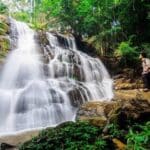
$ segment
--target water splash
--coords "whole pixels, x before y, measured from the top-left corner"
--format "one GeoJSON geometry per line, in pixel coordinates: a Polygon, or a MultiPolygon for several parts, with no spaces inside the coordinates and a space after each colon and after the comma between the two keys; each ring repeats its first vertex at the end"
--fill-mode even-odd
{"type": "Polygon", "coordinates": [[[13,20],[11,21],[12,31],[12,42],[16,44],[16,48],[11,51],[6,60],[6,63],[1,74],[0,83],[0,99],[1,103],[0,108],[0,116],[1,120],[0,125],[0,135],[5,134],[10,134],[25,130],[30,130],[50,126],[54,126],[62,122],[74,120],[76,112],[78,106],[86,101],[93,100],[109,100],[113,97],[112,86],[112,81],[104,66],[100,60],[91,57],[77,50],[74,37],[65,37],[61,35],[64,40],[62,44],[57,36],[51,33],[47,33],[47,38],[49,42],[42,50],[35,38],[36,33],[32,30],[24,23],[13,20]]]}

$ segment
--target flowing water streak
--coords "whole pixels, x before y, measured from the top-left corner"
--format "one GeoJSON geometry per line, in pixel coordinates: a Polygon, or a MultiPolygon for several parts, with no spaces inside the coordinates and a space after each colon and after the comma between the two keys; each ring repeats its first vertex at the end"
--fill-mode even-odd
{"type": "Polygon", "coordinates": [[[76,119],[75,118],[75,114],[78,106],[88,100],[109,100],[113,97],[112,86],[112,82],[104,66],[99,59],[93,58],[77,50],[74,37],[70,36],[65,37],[59,34],[55,35],[51,33],[47,33],[47,37],[49,44],[45,46],[43,50],[35,39],[36,33],[32,30],[24,23],[13,20],[11,22],[12,30],[12,42],[16,44],[16,48],[13,49],[8,56],[1,75],[0,82],[0,116],[1,120],[0,125],[0,135],[16,133],[16,132],[24,130],[30,130],[50,126],[54,126],[62,122],[76,119]],[[60,42],[59,37],[65,41],[60,42]]]}

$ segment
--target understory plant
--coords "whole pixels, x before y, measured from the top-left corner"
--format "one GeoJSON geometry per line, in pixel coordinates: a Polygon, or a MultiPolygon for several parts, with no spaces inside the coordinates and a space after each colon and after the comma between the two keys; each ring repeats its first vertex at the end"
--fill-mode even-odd
{"type": "Polygon", "coordinates": [[[120,56],[121,57],[120,64],[121,62],[121,66],[128,67],[135,67],[132,65],[137,64],[138,60],[138,54],[139,54],[137,50],[137,47],[134,47],[132,46],[130,41],[124,41],[122,42],[121,42],[115,52],[116,57],[117,56],[120,56]]]}
{"type": "Polygon", "coordinates": [[[69,123],[65,123],[60,126],[56,127],[57,128],[51,129],[43,130],[38,137],[34,138],[30,141],[21,145],[20,150],[103,150],[107,149],[107,145],[106,141],[102,139],[101,132],[102,134],[102,129],[98,127],[93,126],[86,122],[77,122],[75,123],[71,122],[67,122],[69,123]]]}
{"type": "Polygon", "coordinates": [[[129,131],[129,132],[126,137],[127,141],[127,149],[129,150],[133,149],[131,150],[149,150],[150,148],[150,121],[148,122],[144,125],[134,125],[129,131]]]}
{"type": "Polygon", "coordinates": [[[82,122],[76,121],[78,122],[70,122],[64,123],[55,128],[50,128],[42,131],[39,136],[32,139],[32,140],[25,143],[21,145],[19,149],[22,150],[116,150],[117,146],[113,143],[113,139],[117,139],[122,142],[123,142],[126,148],[126,150],[149,150],[150,148],[150,123],[149,121],[144,124],[140,124],[135,122],[131,125],[128,125],[129,129],[125,128],[121,128],[121,126],[117,123],[112,123],[108,125],[108,129],[107,133],[102,133],[102,128],[94,126],[87,122],[82,122]]]}

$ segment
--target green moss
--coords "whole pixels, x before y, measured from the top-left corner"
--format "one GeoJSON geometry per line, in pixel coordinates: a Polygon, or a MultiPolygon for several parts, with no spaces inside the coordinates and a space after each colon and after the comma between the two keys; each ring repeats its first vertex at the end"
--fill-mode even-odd
{"type": "Polygon", "coordinates": [[[9,26],[7,21],[7,17],[4,15],[0,15],[0,61],[4,60],[2,59],[5,58],[10,48],[10,42],[8,38],[7,39],[7,35],[9,32],[9,26]]]}
{"type": "Polygon", "coordinates": [[[0,36],[0,61],[1,63],[6,56],[7,55],[10,48],[10,43],[9,39],[5,38],[4,36],[0,36]]]}
{"type": "Polygon", "coordinates": [[[8,33],[9,29],[9,27],[4,21],[4,23],[0,21],[0,35],[4,35],[8,33]]]}
{"type": "Polygon", "coordinates": [[[3,51],[8,51],[10,47],[10,43],[9,39],[6,38],[2,36],[0,36],[0,50],[3,51]]]}
{"type": "Polygon", "coordinates": [[[8,13],[8,9],[6,5],[0,0],[0,14],[4,14],[8,13]]]}
{"type": "Polygon", "coordinates": [[[4,35],[8,34],[9,30],[8,21],[7,16],[4,15],[0,15],[0,35],[4,35]]]}

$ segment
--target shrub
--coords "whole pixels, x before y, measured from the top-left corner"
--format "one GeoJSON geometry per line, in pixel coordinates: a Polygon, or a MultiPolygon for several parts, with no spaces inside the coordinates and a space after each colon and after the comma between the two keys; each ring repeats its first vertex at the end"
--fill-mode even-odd
{"type": "Polygon", "coordinates": [[[142,43],[142,48],[146,53],[149,58],[150,58],[150,43],[144,43],[143,45],[142,43]]]}
{"type": "Polygon", "coordinates": [[[133,149],[131,150],[146,150],[150,149],[150,122],[148,122],[144,125],[134,125],[129,131],[129,132],[126,137],[127,139],[127,149],[129,150],[133,149]]]}
{"type": "Polygon", "coordinates": [[[112,138],[119,138],[124,136],[124,134],[123,129],[122,131],[117,123],[112,123],[107,126],[109,135],[111,135],[112,138]]]}
{"type": "Polygon", "coordinates": [[[137,62],[138,58],[137,60],[138,56],[137,47],[132,47],[130,41],[124,41],[126,42],[121,42],[118,47],[116,51],[115,50],[115,55],[118,56],[122,57],[121,58],[121,61],[120,62],[122,66],[129,67],[134,67],[134,66],[137,62]]]}
{"type": "Polygon", "coordinates": [[[64,124],[53,129],[51,129],[43,130],[38,137],[34,138],[30,141],[26,143],[23,144],[20,148],[20,150],[64,150],[100,150],[107,149],[106,146],[107,145],[105,140],[103,140],[101,136],[102,130],[99,128],[89,124],[89,123],[84,122],[80,122],[72,123],[74,122],[70,122],[68,123],[64,123],[64,124]]]}
{"type": "Polygon", "coordinates": [[[16,18],[14,19],[19,20],[25,22],[30,22],[30,20],[31,18],[29,13],[25,12],[21,11],[23,12],[16,12],[12,14],[13,18],[16,18]]]}
{"type": "Polygon", "coordinates": [[[8,12],[8,9],[6,5],[0,0],[0,14],[4,14],[8,12]]]}

